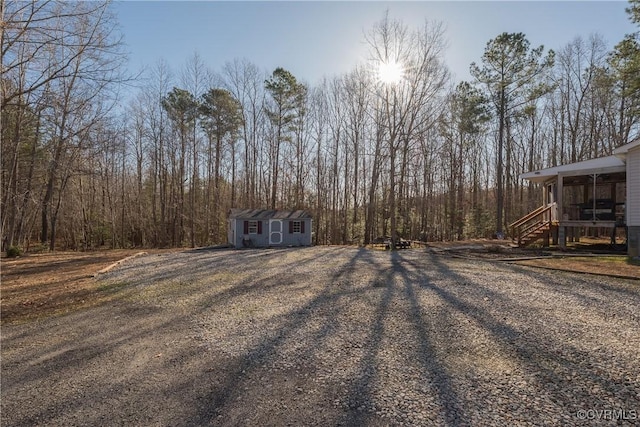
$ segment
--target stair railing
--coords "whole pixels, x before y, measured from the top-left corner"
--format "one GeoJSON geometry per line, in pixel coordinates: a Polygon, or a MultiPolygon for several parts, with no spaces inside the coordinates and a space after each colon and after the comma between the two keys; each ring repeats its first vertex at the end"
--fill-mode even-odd
{"type": "Polygon", "coordinates": [[[551,223],[551,214],[547,215],[546,214],[551,212],[551,209],[555,208],[556,202],[548,205],[542,206],[531,212],[509,225],[513,237],[517,239],[518,246],[522,245],[522,240],[544,228],[549,226],[551,223]]]}

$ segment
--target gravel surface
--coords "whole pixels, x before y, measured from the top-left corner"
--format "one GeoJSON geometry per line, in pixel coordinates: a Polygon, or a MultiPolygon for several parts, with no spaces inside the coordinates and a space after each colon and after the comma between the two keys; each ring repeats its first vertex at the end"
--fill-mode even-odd
{"type": "Polygon", "coordinates": [[[640,287],[639,282],[540,270],[490,261],[454,259],[420,250],[385,252],[339,246],[284,250],[196,251],[144,256],[126,262],[99,277],[102,292],[112,292],[118,296],[108,304],[56,318],[2,328],[1,426],[64,425],[278,425],[346,425],[505,426],[640,425],[640,287]]]}

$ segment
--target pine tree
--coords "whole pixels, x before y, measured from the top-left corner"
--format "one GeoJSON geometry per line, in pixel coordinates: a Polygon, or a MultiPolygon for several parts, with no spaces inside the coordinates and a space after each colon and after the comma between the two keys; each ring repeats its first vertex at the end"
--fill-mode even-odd
{"type": "Polygon", "coordinates": [[[271,194],[270,201],[271,209],[275,209],[277,197],[278,180],[280,168],[280,161],[281,147],[283,142],[291,141],[291,131],[294,131],[293,127],[296,120],[303,112],[303,106],[302,102],[305,98],[307,89],[305,85],[298,82],[295,77],[288,71],[280,67],[275,69],[270,78],[265,81],[265,87],[271,96],[273,103],[271,108],[267,107],[267,115],[275,129],[275,133],[271,147],[271,194]]]}
{"type": "MultiPolygon", "coordinates": [[[[554,64],[554,51],[549,51],[547,55],[543,56],[544,47],[540,46],[530,50],[530,44],[523,33],[503,33],[488,42],[482,57],[482,67],[472,63],[470,69],[472,76],[481,84],[485,86],[493,103],[498,121],[498,127],[496,173],[496,233],[502,234],[503,228],[504,197],[505,153],[509,153],[507,129],[508,122],[515,109],[531,100],[526,98],[527,94],[536,93],[541,96],[541,91],[532,90],[531,86],[536,84],[539,77],[554,64]]],[[[506,168],[510,167],[508,155],[506,168]]]]}

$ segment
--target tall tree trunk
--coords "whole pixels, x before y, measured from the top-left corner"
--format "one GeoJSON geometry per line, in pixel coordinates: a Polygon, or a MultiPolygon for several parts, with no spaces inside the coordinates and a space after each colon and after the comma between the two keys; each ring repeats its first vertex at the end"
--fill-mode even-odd
{"type": "Polygon", "coordinates": [[[395,167],[397,151],[393,141],[390,145],[390,155],[389,198],[389,204],[391,236],[391,249],[395,251],[398,240],[397,225],[396,193],[396,182],[395,173],[396,175],[395,167]]]}
{"type": "Polygon", "coordinates": [[[503,163],[504,137],[505,130],[506,100],[504,89],[501,89],[499,94],[500,98],[499,113],[499,123],[498,146],[496,171],[497,175],[496,190],[496,233],[502,234],[503,230],[504,189],[503,181],[504,165],[503,163]]]}
{"type": "Polygon", "coordinates": [[[364,244],[370,244],[374,236],[374,229],[376,209],[376,192],[378,187],[380,172],[381,153],[382,135],[378,129],[376,136],[374,151],[374,156],[372,162],[372,169],[368,195],[368,203],[366,211],[364,244]]]}

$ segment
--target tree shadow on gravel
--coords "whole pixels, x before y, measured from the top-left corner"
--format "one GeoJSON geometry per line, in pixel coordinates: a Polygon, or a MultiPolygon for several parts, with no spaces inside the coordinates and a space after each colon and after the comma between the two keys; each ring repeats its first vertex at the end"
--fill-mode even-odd
{"type": "Polygon", "coordinates": [[[347,411],[337,425],[358,426],[367,425],[374,416],[371,407],[374,397],[372,387],[378,376],[378,367],[377,358],[381,350],[384,331],[384,322],[389,310],[389,305],[396,292],[394,281],[394,272],[392,268],[385,271],[381,271],[375,283],[382,291],[382,295],[373,315],[373,325],[365,341],[364,347],[365,353],[360,360],[356,376],[347,393],[347,411]]]}
{"type": "MultiPolygon", "coordinates": [[[[340,313],[340,303],[342,299],[357,296],[362,292],[361,288],[350,286],[330,286],[331,283],[354,280],[356,265],[363,263],[373,270],[381,270],[367,250],[360,248],[352,257],[329,276],[327,285],[304,305],[293,311],[286,314],[275,335],[264,339],[240,357],[230,360],[222,370],[226,374],[220,384],[207,392],[200,400],[199,405],[194,408],[194,412],[184,424],[189,425],[229,424],[233,425],[242,424],[247,420],[234,418],[231,414],[234,404],[243,397],[243,389],[249,378],[268,365],[276,362],[279,357],[279,352],[296,337],[296,333],[301,330],[315,313],[326,311],[322,325],[310,336],[307,346],[299,355],[300,359],[312,359],[314,354],[337,330],[335,322],[340,313]]],[[[310,423],[308,415],[289,412],[287,416],[291,423],[298,424],[310,423]]],[[[177,384],[172,387],[177,394],[191,386],[191,379],[181,384],[177,384]]],[[[275,395],[272,405],[276,406],[279,390],[271,390],[275,395]]],[[[287,421],[280,418],[273,422],[281,423],[287,421]]],[[[240,413],[245,412],[251,408],[241,408],[240,413]]],[[[256,415],[250,411],[246,416],[256,415]]],[[[245,290],[250,291],[253,285],[245,290]]],[[[307,412],[313,408],[306,408],[307,412]]]]}
{"type": "Polygon", "coordinates": [[[549,283],[548,290],[557,294],[566,296],[575,297],[590,305],[595,302],[605,305],[609,293],[615,294],[622,299],[629,299],[629,306],[640,307],[640,281],[634,280],[626,280],[582,273],[561,272],[546,270],[541,270],[534,267],[509,264],[500,264],[504,269],[536,279],[539,283],[549,283]],[[563,283],[557,278],[571,276],[571,283],[563,283]],[[619,285],[613,285],[605,282],[617,282],[619,285]]]}
{"type": "MultiPolygon", "coordinates": [[[[283,271],[279,268],[275,268],[270,271],[266,268],[257,268],[249,271],[255,271],[256,277],[249,276],[245,282],[240,284],[235,284],[231,288],[220,291],[216,291],[202,299],[201,306],[205,307],[205,311],[212,308],[223,305],[233,298],[238,298],[244,295],[248,295],[256,291],[273,291],[281,287],[284,293],[288,285],[295,283],[301,279],[301,275],[293,275],[287,271],[283,271]]],[[[319,262],[330,259],[331,255],[329,252],[319,255],[311,253],[303,253],[304,256],[294,262],[298,268],[312,262],[319,262]]],[[[225,271],[240,272],[247,272],[246,265],[246,261],[238,261],[236,265],[228,265],[226,262],[224,266],[225,271]]],[[[195,291],[200,294],[200,290],[195,291]]]]}
{"type": "MultiPolygon", "coordinates": [[[[279,349],[301,328],[318,308],[337,315],[335,308],[342,298],[357,294],[361,290],[348,287],[327,287],[304,306],[284,316],[282,326],[276,335],[267,337],[240,358],[214,358],[216,366],[222,360],[221,366],[209,371],[206,365],[210,357],[188,337],[183,337],[182,332],[192,325],[196,312],[161,308],[138,302],[121,302],[114,306],[108,305],[57,319],[49,319],[41,325],[22,326],[23,331],[8,338],[3,332],[3,351],[24,346],[23,341],[33,337],[44,342],[42,346],[32,346],[26,356],[7,365],[5,358],[2,369],[12,369],[12,375],[3,375],[3,396],[13,390],[24,397],[26,390],[46,387],[50,391],[40,404],[24,410],[24,414],[11,410],[18,401],[3,398],[2,425],[32,425],[40,423],[68,423],[73,414],[82,414],[82,423],[96,425],[109,422],[118,424],[136,422],[173,425],[197,425],[216,424],[216,415],[223,414],[229,400],[242,394],[241,386],[249,374],[277,358],[279,349]],[[109,374],[95,378],[84,375],[77,376],[79,372],[95,372],[95,367],[102,364],[108,365],[123,362],[136,364],[130,369],[116,364],[109,374]],[[74,336],[61,336],[68,331],[70,321],[74,321],[74,336]],[[111,317],[110,321],[95,323],[92,317],[111,317]],[[160,347],[140,348],[141,342],[160,347]],[[61,337],[49,345],[51,336],[61,337]],[[185,375],[172,376],[176,371],[185,375]],[[121,315],[123,322],[114,320],[121,315]],[[190,343],[183,347],[180,342],[190,343]],[[202,369],[193,371],[194,366],[202,369]]],[[[223,307],[232,298],[248,294],[263,286],[272,286],[271,292],[287,292],[287,282],[265,280],[243,284],[224,295],[212,296],[201,312],[208,312],[213,305],[223,307]]],[[[351,278],[356,264],[367,259],[367,251],[355,252],[350,261],[338,267],[329,280],[337,281],[351,278]]],[[[312,337],[309,353],[335,331],[335,316],[327,316],[326,322],[312,337]]],[[[298,263],[319,262],[332,256],[331,250],[318,255],[313,252],[302,252],[298,263]]],[[[204,272],[212,265],[203,258],[194,270],[204,272]]],[[[239,268],[244,262],[241,256],[237,261],[224,264],[224,268],[239,268]]],[[[179,278],[180,272],[174,271],[173,275],[179,278]]],[[[188,292],[200,293],[201,289],[188,292]]]]}
{"type": "MultiPolygon", "coordinates": [[[[496,344],[503,348],[505,353],[514,355],[520,367],[533,378],[541,396],[548,395],[552,403],[557,406],[556,418],[546,420],[553,424],[558,423],[561,416],[573,416],[577,410],[586,408],[609,409],[611,405],[610,398],[618,399],[621,407],[631,408],[634,397],[630,393],[621,397],[617,385],[619,379],[609,374],[607,370],[594,367],[593,354],[580,349],[566,341],[557,341],[552,334],[544,334],[544,330],[539,333],[519,330],[507,324],[506,317],[501,320],[480,304],[465,301],[446,288],[430,282],[425,274],[418,278],[420,288],[435,292],[453,309],[472,319],[480,325],[496,339],[496,344]],[[562,406],[568,397],[574,402],[578,402],[581,406],[566,408],[562,406]]],[[[433,256],[431,260],[433,265],[440,274],[461,282],[469,280],[450,269],[438,256],[433,256]]],[[[516,298],[508,299],[501,297],[504,303],[520,307],[518,312],[524,313],[531,318],[540,318],[547,315],[528,306],[516,298]]],[[[496,302],[496,293],[488,289],[486,285],[476,281],[472,284],[483,293],[490,296],[488,304],[496,302]]],[[[547,283],[549,289],[553,289],[557,283],[549,282],[549,276],[544,275],[539,278],[547,283]]],[[[541,421],[545,419],[530,412],[527,419],[541,421]]],[[[500,316],[510,316],[508,311],[500,316]]],[[[413,264],[417,270],[421,267],[413,264]]]]}
{"type": "MultiPolygon", "coordinates": [[[[18,360],[12,359],[9,365],[3,356],[2,377],[2,425],[26,426],[39,425],[68,425],[76,413],[76,423],[87,425],[97,425],[114,422],[110,415],[117,414],[123,409],[113,403],[137,384],[144,384],[152,375],[160,355],[167,350],[152,338],[169,332],[186,319],[178,317],[169,319],[159,316],[161,311],[150,307],[134,307],[125,305],[96,309],[109,312],[112,320],[98,323],[92,321],[93,317],[102,314],[92,310],[35,325],[47,329],[3,338],[3,353],[25,346],[30,346],[33,338],[47,342],[41,346],[34,346],[18,360]],[[96,374],[96,366],[106,366],[117,362],[112,372],[105,370],[106,375],[96,374]],[[25,391],[32,390],[34,400],[27,402],[13,399],[18,393],[23,400],[25,391]],[[83,326],[72,335],[68,335],[67,321],[83,326]],[[141,342],[155,344],[147,348],[139,348],[141,342]],[[140,359],[140,366],[133,367],[135,359],[140,359]],[[122,364],[131,364],[131,372],[127,367],[122,364]],[[48,344],[54,337],[56,344],[48,344]]],[[[127,423],[132,421],[118,417],[116,423],[127,423]]],[[[149,397],[142,395],[133,397],[142,401],[149,397]]],[[[155,413],[146,414],[147,421],[151,421],[155,413]]]]}
{"type": "MultiPolygon", "coordinates": [[[[186,308],[124,301],[36,324],[11,328],[9,337],[3,329],[2,352],[12,351],[11,362],[3,360],[2,425],[64,424],[215,425],[277,424],[308,425],[385,425],[419,421],[415,419],[380,419],[371,406],[379,397],[380,387],[389,387],[381,361],[388,342],[404,344],[389,333],[405,332],[413,340],[402,355],[427,386],[421,397],[433,399],[438,425],[508,424],[508,419],[492,419],[510,412],[512,420],[550,425],[573,424],[577,419],[560,420],[561,410],[633,408],[637,403],[637,385],[621,393],[614,384],[620,379],[596,359],[598,355],[549,332],[545,327],[522,328],[511,323],[509,318],[524,312],[521,323],[549,315],[542,309],[527,306],[527,299],[480,279],[431,254],[420,259],[400,252],[374,253],[363,248],[277,253],[241,251],[232,260],[213,252],[199,253],[187,267],[188,281],[204,279],[213,271],[255,271],[259,278],[225,288],[209,282],[181,290],[197,302],[186,308]],[[557,414],[544,413],[530,399],[518,411],[496,401],[481,401],[487,397],[487,378],[476,378],[475,390],[461,389],[458,381],[473,381],[450,369],[447,339],[461,319],[486,332],[500,353],[510,357],[542,400],[554,406],[557,414]],[[262,294],[288,296],[293,286],[300,292],[298,305],[282,305],[289,309],[268,319],[271,330],[245,328],[255,339],[235,354],[218,354],[204,346],[195,324],[205,315],[215,323],[217,313],[236,303],[255,300],[262,294]],[[335,358],[353,367],[343,386],[338,378],[344,366],[330,366],[326,384],[302,378],[297,368],[314,377],[324,356],[344,344],[345,337],[359,345],[335,358]],[[362,330],[348,324],[354,305],[371,309],[355,319],[365,322],[362,330]],[[315,263],[323,264],[324,277],[300,276],[315,263]],[[319,392],[299,401],[320,406],[302,407],[291,400],[299,394],[311,393],[315,387],[319,392]],[[485,405],[489,413],[478,421],[470,408],[485,405]],[[271,375],[276,387],[270,388],[260,378],[271,375]],[[276,260],[269,267],[248,259],[276,260]],[[280,367],[284,355],[297,366],[280,367]],[[65,336],[71,324],[78,335],[65,336]],[[390,331],[388,319],[399,312],[390,331]],[[568,400],[584,406],[563,407],[568,400]],[[249,406],[262,398],[263,407],[249,406]],[[280,255],[290,257],[278,267],[280,255]],[[22,346],[29,349],[18,358],[22,346]],[[342,406],[333,404],[333,398],[339,399],[342,406]]],[[[501,264],[495,268],[547,284],[546,290],[559,299],[576,293],[587,309],[600,302],[589,293],[554,281],[552,276],[501,264]]],[[[620,361],[633,380],[638,371],[620,361]]],[[[173,281],[179,279],[181,271],[168,268],[173,281]]],[[[159,281],[160,273],[149,271],[147,275],[159,281]]],[[[639,305],[637,293],[628,304],[639,305]]],[[[623,299],[625,293],[609,293],[623,299]]],[[[233,341],[231,334],[223,339],[233,341]]]]}
{"type": "Polygon", "coordinates": [[[288,284],[272,281],[277,276],[283,276],[283,272],[276,268],[270,270],[268,266],[260,264],[254,257],[277,260],[290,255],[299,256],[295,263],[300,266],[310,262],[317,262],[330,256],[329,250],[319,255],[306,247],[296,249],[259,249],[232,251],[201,252],[189,257],[184,256],[178,257],[174,254],[165,254],[155,260],[153,254],[146,262],[143,272],[139,264],[133,263],[123,266],[105,278],[109,282],[124,280],[130,282],[127,290],[136,290],[136,288],[152,288],[172,283],[176,284],[173,291],[162,291],[166,295],[175,294],[176,298],[187,298],[195,295],[201,300],[200,304],[205,307],[221,305],[230,298],[253,292],[257,289],[266,290],[288,284]],[[246,283],[235,284],[229,289],[217,290],[223,283],[210,283],[216,274],[228,274],[232,280],[237,276],[246,276],[246,283]]]}
{"type": "Polygon", "coordinates": [[[404,295],[410,306],[410,313],[414,329],[418,339],[419,353],[417,357],[424,370],[425,375],[430,381],[437,394],[437,401],[446,426],[468,426],[468,418],[465,413],[464,407],[452,382],[453,373],[450,373],[440,359],[434,343],[435,339],[428,320],[423,315],[423,310],[416,294],[416,285],[430,284],[430,279],[425,275],[421,275],[420,270],[412,262],[406,259],[398,252],[393,252],[392,257],[394,269],[402,279],[404,295]],[[414,266],[414,270],[410,271],[406,265],[414,266]]]}

